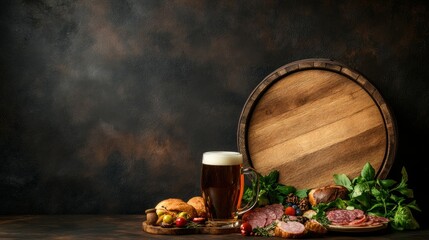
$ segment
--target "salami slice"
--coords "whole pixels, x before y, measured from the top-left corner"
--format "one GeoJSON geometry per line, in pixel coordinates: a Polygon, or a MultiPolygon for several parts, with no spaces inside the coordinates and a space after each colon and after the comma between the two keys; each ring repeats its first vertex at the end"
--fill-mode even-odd
{"type": "Polygon", "coordinates": [[[242,220],[245,222],[249,222],[253,229],[254,228],[260,227],[264,227],[272,223],[277,220],[280,220],[282,217],[284,212],[284,208],[282,204],[273,204],[271,205],[267,205],[263,207],[261,207],[255,208],[247,212],[242,216],[242,220]]]}
{"type": "Polygon", "coordinates": [[[284,206],[281,204],[273,204],[271,205],[267,205],[267,207],[274,211],[276,215],[276,219],[279,220],[281,219],[284,213],[284,206]]]}
{"type": "Polygon", "coordinates": [[[277,219],[277,216],[275,212],[267,206],[263,208],[263,212],[264,210],[267,216],[266,225],[269,225],[270,224],[277,219]]]}
{"type": "Polygon", "coordinates": [[[248,214],[244,215],[243,214],[242,220],[245,221],[258,218],[266,219],[267,217],[266,213],[258,209],[255,209],[248,212],[248,214]]]}
{"type": "MultiPolygon", "coordinates": [[[[342,225],[348,225],[352,222],[356,220],[358,220],[355,222],[359,223],[361,219],[366,217],[363,211],[358,209],[350,210],[345,210],[339,209],[341,210],[331,210],[327,211],[326,215],[329,221],[331,221],[331,224],[342,225]]],[[[365,220],[364,218],[363,221],[365,220]]]]}
{"type": "Polygon", "coordinates": [[[268,215],[263,208],[256,208],[249,211],[243,215],[242,220],[246,222],[249,222],[252,227],[253,228],[266,226],[268,218],[268,215]]]}
{"type": "Polygon", "coordinates": [[[367,218],[364,214],[364,216],[360,218],[356,218],[356,219],[348,223],[350,224],[347,224],[353,226],[357,226],[361,225],[367,221],[367,218]]]}
{"type": "Polygon", "coordinates": [[[368,217],[369,219],[374,221],[374,223],[380,223],[384,224],[389,222],[390,220],[388,218],[377,216],[369,215],[368,217]]]}
{"type": "Polygon", "coordinates": [[[266,222],[266,220],[261,218],[254,218],[256,219],[251,219],[247,221],[252,227],[252,229],[259,227],[264,227],[266,222]]]}
{"type": "Polygon", "coordinates": [[[358,209],[352,210],[329,210],[326,214],[328,219],[332,225],[344,225],[356,227],[371,226],[375,226],[388,223],[389,219],[382,217],[370,215],[366,215],[363,211],[358,209]]]}

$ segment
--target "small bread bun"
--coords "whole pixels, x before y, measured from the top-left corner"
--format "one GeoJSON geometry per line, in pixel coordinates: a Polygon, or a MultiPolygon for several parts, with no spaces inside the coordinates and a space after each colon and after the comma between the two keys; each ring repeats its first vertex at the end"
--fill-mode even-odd
{"type": "Polygon", "coordinates": [[[187,203],[195,208],[197,212],[197,216],[199,217],[206,218],[207,216],[206,208],[204,198],[200,196],[196,196],[189,199],[187,203]]]}
{"type": "Polygon", "coordinates": [[[195,208],[182,200],[183,199],[174,198],[170,198],[162,201],[157,204],[155,208],[157,210],[166,210],[170,212],[175,213],[185,212],[188,214],[189,218],[192,218],[197,217],[197,212],[195,208]]]}
{"type": "Polygon", "coordinates": [[[331,185],[320,188],[315,188],[311,190],[310,191],[308,195],[309,201],[312,206],[315,206],[320,203],[328,203],[333,201],[337,199],[337,198],[346,199],[348,195],[348,189],[343,186],[339,185],[331,185]]]}

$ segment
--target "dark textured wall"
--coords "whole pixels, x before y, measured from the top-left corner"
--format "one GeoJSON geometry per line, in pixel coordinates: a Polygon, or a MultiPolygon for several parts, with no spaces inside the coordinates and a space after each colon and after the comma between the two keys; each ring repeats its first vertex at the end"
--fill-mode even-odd
{"type": "Polygon", "coordinates": [[[251,92],[264,77],[282,65],[304,58],[329,58],[339,61],[364,74],[377,88],[391,107],[397,120],[399,135],[397,158],[389,176],[399,178],[402,165],[408,169],[410,187],[414,188],[417,201],[425,211],[426,184],[422,181],[428,176],[427,159],[429,124],[429,4],[423,1],[149,1],[2,1],[0,21],[1,38],[0,53],[0,214],[49,213],[141,213],[161,199],[172,196],[185,199],[199,193],[200,160],[203,152],[209,150],[236,150],[236,131],[241,110],[251,92]]]}

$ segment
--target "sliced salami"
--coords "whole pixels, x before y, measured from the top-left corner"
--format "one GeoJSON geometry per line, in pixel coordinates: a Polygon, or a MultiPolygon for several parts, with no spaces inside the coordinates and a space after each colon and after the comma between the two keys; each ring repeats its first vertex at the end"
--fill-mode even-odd
{"type": "Polygon", "coordinates": [[[359,218],[357,218],[353,220],[351,222],[350,221],[348,225],[351,225],[358,226],[362,224],[367,221],[367,217],[364,215],[363,217],[359,218]]]}
{"type": "Polygon", "coordinates": [[[265,206],[267,207],[274,211],[276,215],[276,219],[279,220],[281,219],[284,213],[284,206],[281,204],[271,204],[273,205],[269,205],[265,206]]]}
{"type": "Polygon", "coordinates": [[[263,207],[261,207],[255,208],[247,212],[242,216],[242,220],[245,222],[249,222],[251,224],[252,228],[260,227],[264,227],[272,223],[277,220],[280,220],[282,217],[284,212],[284,208],[282,204],[273,204],[271,205],[267,205],[263,207]]]}
{"type": "Polygon", "coordinates": [[[377,216],[369,215],[368,217],[369,219],[374,221],[374,223],[380,223],[384,224],[389,222],[390,220],[388,218],[377,216]]]}
{"type": "Polygon", "coordinates": [[[251,210],[244,215],[243,214],[242,220],[251,224],[252,228],[260,227],[264,227],[266,224],[268,217],[268,216],[262,208],[256,208],[252,210],[251,210]]]}
{"type": "Polygon", "coordinates": [[[382,217],[367,215],[361,210],[357,209],[352,210],[331,210],[327,211],[326,215],[328,219],[332,225],[344,225],[356,227],[369,226],[374,226],[388,223],[389,219],[382,217]]]}
{"type": "Polygon", "coordinates": [[[266,223],[266,220],[261,218],[254,218],[256,219],[251,219],[247,221],[252,227],[252,229],[259,227],[264,227],[266,223]]]}
{"type": "Polygon", "coordinates": [[[365,215],[363,211],[358,209],[350,210],[345,210],[339,209],[341,210],[331,210],[327,211],[326,215],[329,221],[331,221],[331,224],[343,225],[347,225],[354,221],[358,219],[358,221],[365,217],[365,215]]]}
{"type": "Polygon", "coordinates": [[[266,225],[269,225],[270,224],[277,219],[277,216],[275,212],[267,206],[266,205],[263,209],[265,212],[267,216],[267,220],[266,225]]]}

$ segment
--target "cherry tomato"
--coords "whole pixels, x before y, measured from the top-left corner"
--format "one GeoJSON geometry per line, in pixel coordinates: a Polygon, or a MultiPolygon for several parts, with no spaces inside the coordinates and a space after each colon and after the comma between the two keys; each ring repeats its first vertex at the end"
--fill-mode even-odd
{"type": "Polygon", "coordinates": [[[251,224],[247,222],[243,222],[240,227],[241,235],[244,236],[249,236],[253,234],[251,233],[253,233],[251,224]]]}
{"type": "Polygon", "coordinates": [[[296,211],[293,207],[289,206],[285,208],[285,214],[287,215],[294,216],[296,215],[296,211]]]}
{"type": "Polygon", "coordinates": [[[184,227],[185,227],[187,223],[187,220],[186,219],[182,217],[177,217],[175,223],[176,227],[181,227],[179,228],[184,227]]]}

